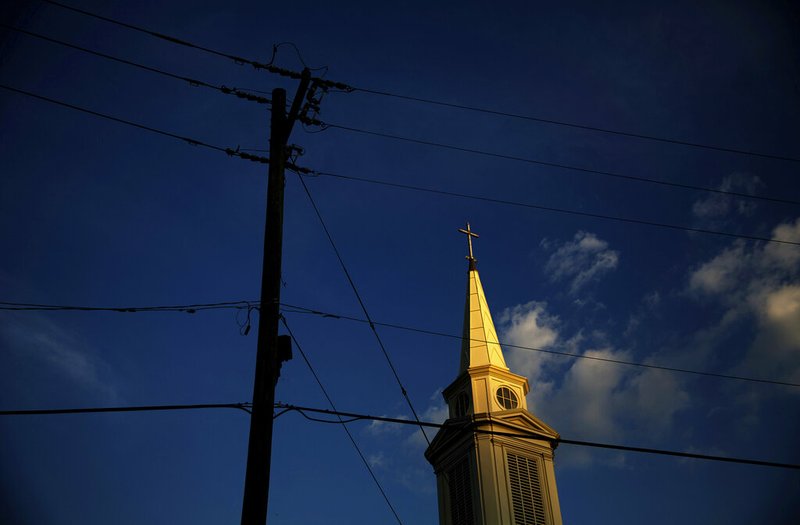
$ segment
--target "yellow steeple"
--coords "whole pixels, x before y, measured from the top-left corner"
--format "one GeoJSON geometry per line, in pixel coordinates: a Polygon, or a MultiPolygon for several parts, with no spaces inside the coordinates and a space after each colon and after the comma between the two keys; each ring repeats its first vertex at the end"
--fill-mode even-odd
{"type": "Polygon", "coordinates": [[[468,274],[467,293],[463,330],[461,356],[459,373],[465,372],[468,368],[485,365],[492,365],[508,369],[498,339],[490,310],[487,303],[479,275],[472,258],[468,274]]]}
{"type": "Polygon", "coordinates": [[[512,372],[506,365],[476,266],[472,250],[472,238],[477,237],[467,222],[466,229],[458,230],[467,235],[469,251],[468,285],[459,375],[442,393],[449,409],[449,418],[424,453],[436,472],[440,525],[509,525],[513,524],[562,525],[552,454],[559,439],[557,432],[527,410],[528,379],[512,372]]]}
{"type": "Polygon", "coordinates": [[[469,261],[466,299],[459,372],[456,381],[443,392],[453,415],[496,412],[507,408],[493,401],[495,388],[502,387],[509,391],[509,396],[514,398],[513,407],[527,408],[526,395],[530,392],[527,378],[512,373],[506,364],[480,278],[476,266],[477,261],[473,254],[472,239],[480,237],[471,230],[468,221],[465,229],[458,229],[468,238],[468,254],[465,258],[469,261]],[[465,396],[459,395],[453,404],[451,394],[461,390],[465,396]],[[459,385],[465,386],[463,391],[459,385]]]}
{"type": "Polygon", "coordinates": [[[460,365],[459,374],[471,367],[491,364],[503,368],[507,368],[497,336],[493,321],[477,269],[472,247],[472,237],[478,238],[479,235],[471,231],[468,221],[465,229],[458,229],[468,237],[468,253],[467,257],[469,264],[467,291],[463,329],[460,365]]]}

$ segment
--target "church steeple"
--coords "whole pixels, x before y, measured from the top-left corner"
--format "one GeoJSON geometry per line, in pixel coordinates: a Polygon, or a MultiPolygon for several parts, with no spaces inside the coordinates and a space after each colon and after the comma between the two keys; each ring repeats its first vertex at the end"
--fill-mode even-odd
{"type": "Polygon", "coordinates": [[[526,397],[529,387],[527,378],[514,373],[507,367],[477,269],[471,240],[478,237],[466,223],[466,229],[458,229],[468,237],[468,280],[459,375],[442,393],[449,407],[450,418],[437,434],[424,454],[437,474],[440,521],[441,525],[558,525],[562,524],[553,465],[553,453],[559,436],[557,432],[528,411],[526,397]]]}
{"type": "Polygon", "coordinates": [[[469,262],[466,305],[462,337],[462,344],[459,374],[464,373],[469,367],[489,364],[507,369],[501,348],[499,344],[493,320],[485,296],[482,284],[476,266],[476,260],[473,255],[472,238],[480,237],[471,230],[468,222],[465,228],[458,231],[467,235],[469,253],[467,257],[469,262]]]}

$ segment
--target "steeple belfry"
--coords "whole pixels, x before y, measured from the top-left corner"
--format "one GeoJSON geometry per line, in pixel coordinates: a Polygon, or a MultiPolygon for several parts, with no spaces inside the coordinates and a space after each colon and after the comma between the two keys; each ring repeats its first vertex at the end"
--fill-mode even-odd
{"type": "Polygon", "coordinates": [[[562,525],[553,464],[553,453],[559,436],[557,432],[527,410],[528,379],[523,376],[513,373],[506,364],[478,272],[471,239],[478,238],[467,223],[465,229],[458,229],[468,238],[468,279],[459,374],[443,392],[450,416],[424,454],[437,473],[440,525],[562,525]]]}

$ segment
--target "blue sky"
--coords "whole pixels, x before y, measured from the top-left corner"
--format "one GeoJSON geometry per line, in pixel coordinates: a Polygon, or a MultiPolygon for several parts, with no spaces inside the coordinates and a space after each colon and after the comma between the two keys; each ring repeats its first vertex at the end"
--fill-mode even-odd
{"type": "MultiPolygon", "coordinates": [[[[615,2],[612,7],[590,3],[385,3],[105,2],[74,0],[73,5],[233,54],[267,62],[275,43],[293,41],[309,66],[329,65],[328,78],[363,87],[593,126],[797,158],[800,109],[797,15],[786,2],[615,2]]],[[[800,247],[601,220],[318,176],[305,179],[374,320],[460,335],[466,279],[465,241],[456,231],[467,219],[481,236],[474,245],[479,269],[502,342],[587,355],[798,383],[800,374],[800,247]]],[[[258,299],[267,168],[3,90],[0,96],[0,301],[90,305],[157,305],[258,299]]],[[[248,428],[245,412],[214,411],[3,418],[0,422],[0,497],[3,515],[17,523],[219,523],[239,520],[248,428]]],[[[3,409],[250,401],[257,333],[242,336],[233,311],[194,313],[0,312],[0,405],[3,409]]],[[[798,388],[701,377],[565,358],[506,347],[508,365],[531,379],[531,410],[568,438],[798,463],[798,388]]],[[[306,150],[297,163],[316,170],[592,213],[800,242],[800,206],[652,185],[371,137],[337,129],[312,134],[297,126],[291,141],[306,150]]],[[[358,92],[327,94],[319,117],[327,122],[572,166],[799,201],[798,163],[687,147],[427,105],[358,92]]],[[[556,476],[566,523],[790,523],[799,513],[800,477],[793,471],[597,451],[563,445],[556,450],[556,476]]],[[[261,106],[4,30],[0,39],[0,83],[225,147],[267,148],[269,113],[261,106]]],[[[270,523],[394,523],[394,519],[341,429],[287,414],[275,421],[270,523]]],[[[41,3],[12,2],[2,19],[31,31],[215,84],[265,91],[297,88],[291,81],[41,3]]],[[[339,409],[376,415],[411,417],[370,330],[362,323],[286,312],[287,320],[339,409]]],[[[296,177],[287,173],[283,302],[359,318],[363,315],[296,177]]],[[[412,428],[355,422],[349,426],[404,523],[437,524],[435,478],[423,456],[424,442],[412,428]]],[[[416,409],[429,421],[444,417],[440,391],[456,377],[460,345],[457,340],[380,327],[380,334],[416,409]]],[[[297,352],[282,371],[277,400],[324,408],[325,400],[297,352]]],[[[281,46],[276,64],[298,70],[303,66],[290,46],[281,46]]]]}

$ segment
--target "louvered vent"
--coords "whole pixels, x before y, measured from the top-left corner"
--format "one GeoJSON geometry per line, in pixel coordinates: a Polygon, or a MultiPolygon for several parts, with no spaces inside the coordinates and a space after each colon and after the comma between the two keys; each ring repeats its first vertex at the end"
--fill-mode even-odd
{"type": "Polygon", "coordinates": [[[542,491],[537,460],[508,453],[507,458],[515,525],[546,525],[542,491]]]}
{"type": "Polygon", "coordinates": [[[470,483],[470,475],[468,458],[465,457],[450,469],[447,474],[451,509],[452,525],[473,525],[473,514],[472,495],[470,483]]]}

